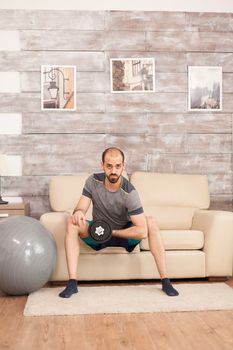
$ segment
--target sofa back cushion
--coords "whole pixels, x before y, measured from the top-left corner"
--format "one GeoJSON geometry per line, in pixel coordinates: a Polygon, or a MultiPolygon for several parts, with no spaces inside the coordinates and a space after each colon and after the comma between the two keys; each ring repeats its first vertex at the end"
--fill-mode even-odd
{"type": "Polygon", "coordinates": [[[58,176],[52,177],[50,182],[49,189],[49,195],[51,208],[55,211],[71,211],[75,208],[82,193],[83,188],[86,180],[89,174],[85,173],[80,175],[62,176],[58,176]]]}
{"type": "Polygon", "coordinates": [[[192,224],[193,216],[196,209],[196,208],[189,207],[167,206],[142,206],[144,207],[144,211],[147,216],[153,216],[156,220],[160,229],[167,230],[187,230],[191,228],[192,224]]]}
{"type": "Polygon", "coordinates": [[[193,214],[196,209],[208,209],[210,201],[207,176],[201,175],[154,173],[140,172],[134,172],[131,177],[130,180],[137,190],[141,199],[146,215],[150,215],[156,218],[161,229],[190,229],[192,222],[193,214]]]}

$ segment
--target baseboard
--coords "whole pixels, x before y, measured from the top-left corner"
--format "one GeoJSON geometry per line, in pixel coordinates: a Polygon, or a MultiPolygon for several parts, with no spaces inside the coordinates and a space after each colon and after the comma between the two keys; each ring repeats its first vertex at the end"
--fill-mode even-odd
{"type": "Polygon", "coordinates": [[[230,277],[224,276],[219,276],[221,277],[215,276],[211,277],[208,277],[208,281],[211,282],[226,282],[229,278],[230,277]]]}

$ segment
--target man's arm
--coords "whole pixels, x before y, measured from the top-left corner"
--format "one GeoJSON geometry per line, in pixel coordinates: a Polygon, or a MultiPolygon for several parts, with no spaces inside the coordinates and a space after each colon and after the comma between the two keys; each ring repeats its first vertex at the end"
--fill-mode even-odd
{"type": "Polygon", "coordinates": [[[90,205],[91,201],[91,199],[90,198],[83,195],[82,195],[76,207],[73,212],[72,217],[71,215],[72,223],[75,225],[79,225],[80,227],[85,224],[85,219],[86,221],[85,215],[90,205]]]}
{"type": "Polygon", "coordinates": [[[91,199],[83,195],[80,198],[80,199],[77,204],[73,212],[74,215],[77,211],[82,211],[85,215],[91,203],[91,199]]]}
{"type": "Polygon", "coordinates": [[[134,226],[125,229],[119,230],[113,230],[112,235],[112,236],[119,237],[127,238],[140,239],[138,240],[142,239],[147,238],[148,232],[147,226],[146,217],[144,213],[140,213],[142,214],[135,215],[131,215],[130,218],[134,226]]]}

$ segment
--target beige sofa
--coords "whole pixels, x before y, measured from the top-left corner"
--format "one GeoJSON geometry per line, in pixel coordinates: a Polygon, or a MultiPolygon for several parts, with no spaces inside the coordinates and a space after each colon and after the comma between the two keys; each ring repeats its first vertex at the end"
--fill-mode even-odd
{"type": "MultiPolygon", "coordinates": [[[[153,215],[158,221],[165,247],[168,273],[170,278],[192,278],[232,276],[233,250],[233,212],[208,210],[210,201],[207,177],[200,175],[190,175],[134,172],[130,180],[139,192],[146,215],[153,215]]],[[[81,252],[78,263],[78,280],[102,280],[147,279],[160,278],[152,256],[149,250],[147,240],[143,240],[132,253],[128,253],[124,248],[116,247],[109,247],[99,251],[94,251],[81,241],[81,252]]],[[[58,254],[56,269],[50,281],[63,281],[68,279],[64,246],[66,220],[76,205],[82,191],[83,186],[88,174],[73,176],[57,176],[52,178],[49,187],[50,202],[53,212],[41,215],[41,222],[53,235],[56,241],[58,254]]],[[[91,207],[87,214],[87,218],[91,219],[91,207]]]]}

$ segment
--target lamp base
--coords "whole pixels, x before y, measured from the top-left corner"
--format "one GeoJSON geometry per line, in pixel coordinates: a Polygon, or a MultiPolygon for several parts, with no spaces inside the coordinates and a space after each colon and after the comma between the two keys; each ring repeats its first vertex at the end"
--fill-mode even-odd
{"type": "Polygon", "coordinates": [[[3,200],[1,196],[0,197],[0,205],[3,204],[8,204],[8,202],[3,200]]]}

